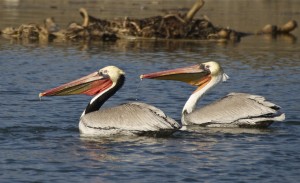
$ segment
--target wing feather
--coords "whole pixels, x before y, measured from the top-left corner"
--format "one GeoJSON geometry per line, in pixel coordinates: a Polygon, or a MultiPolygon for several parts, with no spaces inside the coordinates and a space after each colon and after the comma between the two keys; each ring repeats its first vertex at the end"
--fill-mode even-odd
{"type": "Polygon", "coordinates": [[[98,111],[86,114],[81,119],[80,123],[84,124],[85,127],[94,129],[103,130],[110,130],[114,129],[119,130],[135,131],[139,132],[140,131],[144,132],[149,131],[176,130],[180,128],[181,124],[169,117],[159,109],[153,106],[143,103],[135,102],[131,102],[133,103],[128,103],[124,104],[114,107],[110,108],[102,109],[98,111]]]}
{"type": "Polygon", "coordinates": [[[188,123],[215,126],[266,126],[270,125],[274,121],[281,121],[285,119],[285,115],[279,112],[280,107],[268,101],[262,96],[254,95],[243,93],[230,93],[225,97],[211,104],[198,109],[191,113],[186,115],[183,120],[188,123]]]}

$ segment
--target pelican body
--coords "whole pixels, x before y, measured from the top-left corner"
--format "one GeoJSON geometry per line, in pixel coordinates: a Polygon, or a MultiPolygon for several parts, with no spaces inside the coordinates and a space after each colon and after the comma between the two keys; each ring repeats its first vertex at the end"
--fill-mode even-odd
{"type": "Polygon", "coordinates": [[[144,103],[136,102],[128,103],[113,107],[112,108],[100,109],[102,105],[122,87],[125,81],[125,72],[114,66],[108,66],[101,69],[97,72],[95,72],[76,80],[46,91],[39,94],[40,97],[47,96],[59,96],[80,94],[84,94],[94,96],[87,106],[80,117],[79,128],[81,134],[90,135],[104,135],[104,136],[117,134],[136,135],[143,135],[162,136],[169,135],[181,128],[181,124],[169,117],[161,110],[153,106],[144,103]]]}
{"type": "Polygon", "coordinates": [[[182,118],[181,120],[183,125],[198,125],[210,127],[267,127],[275,121],[283,121],[285,118],[285,114],[280,112],[280,108],[279,106],[268,101],[264,97],[245,93],[231,93],[223,98],[196,110],[196,105],[199,99],[212,88],[222,81],[226,81],[229,77],[224,73],[222,68],[219,63],[212,61],[187,67],[169,70],[146,74],[139,76],[142,79],[175,80],[185,82],[191,85],[198,87],[191,95],[185,104],[182,111],[182,118]]]}

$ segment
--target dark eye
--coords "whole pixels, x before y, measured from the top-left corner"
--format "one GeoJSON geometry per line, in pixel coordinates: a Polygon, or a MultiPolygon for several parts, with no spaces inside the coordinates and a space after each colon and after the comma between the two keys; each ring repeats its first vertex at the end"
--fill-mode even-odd
{"type": "Polygon", "coordinates": [[[107,75],[108,71],[107,73],[107,70],[101,70],[97,73],[101,76],[103,75],[107,75]]]}
{"type": "Polygon", "coordinates": [[[209,65],[205,65],[205,70],[209,70],[210,66],[209,65]]]}
{"type": "Polygon", "coordinates": [[[97,73],[101,76],[108,76],[108,71],[106,70],[101,70],[97,73]]]}

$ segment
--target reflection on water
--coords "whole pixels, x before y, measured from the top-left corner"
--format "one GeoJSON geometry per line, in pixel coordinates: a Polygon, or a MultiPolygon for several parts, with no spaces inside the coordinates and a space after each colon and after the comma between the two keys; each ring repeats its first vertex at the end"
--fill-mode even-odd
{"type": "Polygon", "coordinates": [[[295,35],[291,34],[285,34],[283,35],[275,35],[277,36],[271,35],[262,35],[262,37],[266,42],[270,43],[275,42],[275,41],[280,43],[283,44],[293,44],[297,43],[297,37],[295,35]]]}
{"type": "Polygon", "coordinates": [[[173,137],[166,138],[162,138],[140,137],[134,136],[118,137],[118,136],[106,138],[92,137],[81,137],[81,144],[83,149],[87,152],[89,157],[94,161],[103,162],[110,161],[121,162],[123,161],[135,163],[148,163],[155,160],[168,158],[170,162],[176,161],[180,161],[184,159],[185,153],[192,152],[198,152],[209,151],[212,147],[218,140],[218,136],[213,137],[212,134],[210,138],[208,135],[205,139],[202,139],[204,134],[193,135],[188,132],[179,133],[173,137]],[[179,142],[175,139],[180,139],[185,138],[188,142],[179,142]],[[180,147],[188,143],[189,145],[182,149],[180,147]]]}
{"type": "Polygon", "coordinates": [[[209,134],[215,134],[219,133],[228,134],[268,134],[274,130],[274,129],[265,128],[267,129],[248,128],[207,128],[196,126],[184,126],[183,131],[194,132],[209,134]]]}
{"type": "MultiPolygon", "coordinates": [[[[9,39],[9,37],[6,37],[8,35],[2,35],[5,39],[5,36],[8,40],[4,40],[11,44],[19,44],[25,46],[37,45],[42,46],[46,46],[50,44],[59,45],[71,45],[69,46],[78,45],[78,50],[88,50],[91,48],[108,46],[113,45],[115,46],[116,50],[123,51],[142,48],[146,47],[148,49],[153,49],[157,47],[157,46],[161,47],[165,47],[169,51],[175,50],[183,48],[190,49],[191,46],[201,47],[209,45],[217,45],[225,47],[233,47],[240,43],[228,41],[224,42],[217,42],[213,40],[151,40],[147,39],[143,40],[144,39],[138,40],[119,40],[115,42],[90,41],[80,41],[76,42],[68,41],[58,41],[50,42],[47,40],[35,40],[37,41],[26,39],[9,39]]],[[[297,43],[297,36],[290,34],[286,34],[284,35],[279,35],[275,36],[269,35],[263,35],[246,38],[247,40],[254,39],[255,41],[259,41],[264,44],[274,44],[280,46],[291,46],[297,43]]]]}
{"type": "MultiPolygon", "coordinates": [[[[90,158],[96,161],[101,161],[101,162],[109,160],[112,161],[120,161],[123,157],[118,157],[118,152],[128,151],[128,155],[127,158],[131,157],[130,151],[137,151],[133,148],[141,148],[144,152],[146,147],[150,153],[164,156],[166,149],[162,149],[169,145],[178,147],[171,147],[178,150],[187,152],[191,151],[198,152],[208,151],[214,148],[214,146],[221,142],[226,138],[231,137],[239,137],[243,136],[248,138],[248,140],[255,141],[260,138],[254,136],[261,135],[265,135],[267,136],[273,133],[276,133],[276,129],[256,129],[234,128],[207,128],[196,126],[188,126],[173,135],[173,137],[165,138],[140,137],[136,136],[120,136],[106,137],[84,136],[80,137],[82,148],[86,150],[89,154],[90,158]],[[174,143],[177,139],[185,139],[186,142],[178,142],[179,144],[174,143]],[[185,143],[189,144],[183,149],[179,148],[185,143]]],[[[228,146],[224,151],[228,150],[228,146]]]]}

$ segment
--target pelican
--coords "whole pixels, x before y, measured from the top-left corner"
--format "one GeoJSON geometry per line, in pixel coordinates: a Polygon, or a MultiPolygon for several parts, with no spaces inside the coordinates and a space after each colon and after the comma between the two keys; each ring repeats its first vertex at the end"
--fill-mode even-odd
{"type": "Polygon", "coordinates": [[[211,61],[209,62],[203,63],[187,67],[163,71],[141,75],[140,78],[143,79],[175,80],[185,82],[198,88],[194,91],[185,104],[182,111],[182,118],[181,120],[183,125],[198,125],[210,127],[267,127],[275,121],[283,121],[285,118],[285,114],[279,111],[280,107],[266,100],[264,97],[245,93],[231,93],[223,98],[196,110],[196,105],[199,99],[212,88],[220,82],[225,81],[229,78],[223,71],[222,67],[217,62],[211,61]]]}
{"type": "Polygon", "coordinates": [[[47,96],[59,96],[80,94],[84,94],[94,96],[81,115],[79,125],[79,131],[84,135],[104,135],[104,136],[120,134],[133,135],[143,135],[162,136],[169,135],[181,128],[181,124],[169,117],[161,110],[153,106],[144,103],[134,102],[124,104],[110,108],[100,109],[103,104],[122,87],[125,81],[125,72],[114,66],[108,66],[81,78],[49,90],[47,90],[39,94],[40,97],[47,96]]]}

